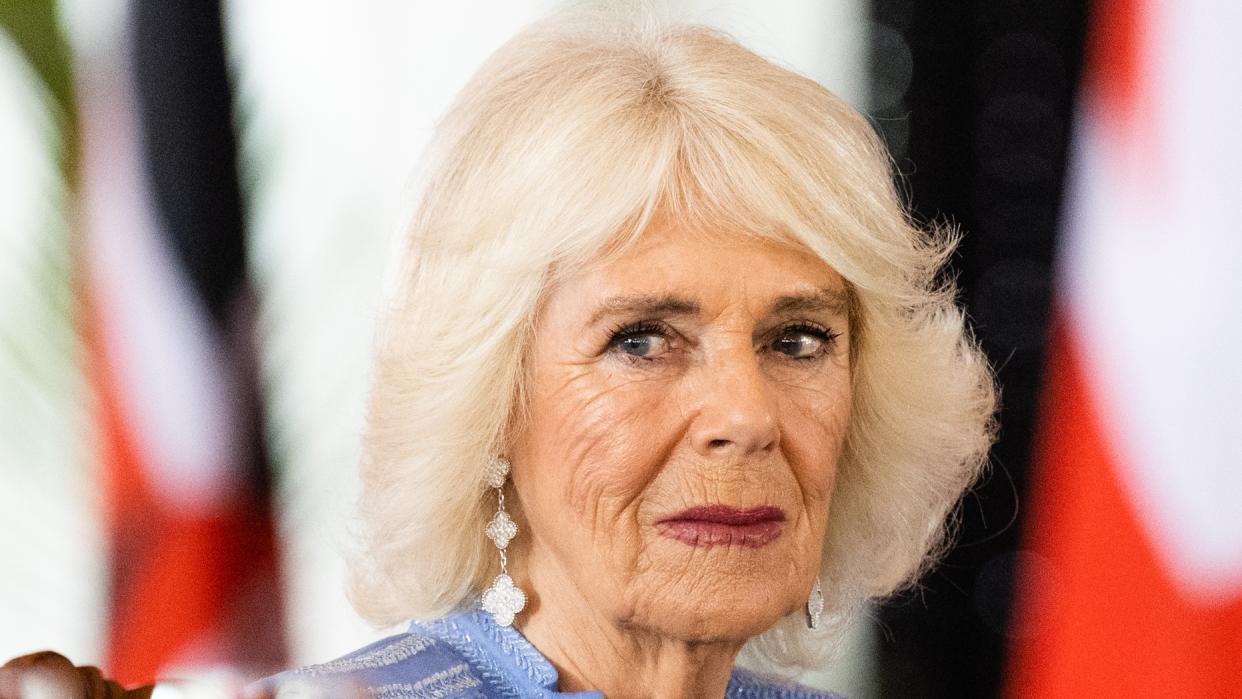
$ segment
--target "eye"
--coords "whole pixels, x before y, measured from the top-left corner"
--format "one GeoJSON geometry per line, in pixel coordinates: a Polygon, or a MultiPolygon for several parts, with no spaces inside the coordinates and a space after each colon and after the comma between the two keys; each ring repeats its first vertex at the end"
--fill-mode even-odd
{"type": "Polygon", "coordinates": [[[806,324],[795,324],[783,328],[773,343],[773,349],[794,359],[804,360],[815,359],[829,352],[839,334],[817,326],[806,324]]]}
{"type": "Polygon", "coordinates": [[[666,328],[661,324],[645,321],[626,325],[613,330],[609,344],[609,349],[614,349],[629,357],[640,359],[652,360],[667,352],[669,348],[670,342],[666,328]]]}

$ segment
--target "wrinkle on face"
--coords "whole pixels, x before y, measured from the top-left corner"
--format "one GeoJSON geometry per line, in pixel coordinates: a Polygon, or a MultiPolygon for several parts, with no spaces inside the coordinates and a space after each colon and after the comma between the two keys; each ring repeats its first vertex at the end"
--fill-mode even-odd
{"type": "Polygon", "coordinates": [[[804,601],[818,570],[830,499],[851,402],[848,315],[829,300],[845,296],[844,280],[812,254],[770,241],[739,237],[726,244],[681,234],[674,228],[650,229],[630,252],[560,280],[540,310],[530,355],[529,420],[513,443],[514,483],[541,559],[557,561],[557,579],[545,571],[529,571],[542,610],[555,610],[558,595],[575,594],[618,626],[684,637],[758,633],[804,601]],[[659,534],[658,521],[687,508],[713,504],[780,507],[786,514],[781,537],[764,547],[694,547],[659,534]],[[635,361],[610,344],[609,331],[619,324],[656,319],[677,335],[663,361],[635,361]],[[821,358],[801,363],[772,349],[772,336],[797,320],[840,333],[821,358]],[[658,319],[632,314],[594,318],[609,298],[666,299],[658,319]],[[803,299],[772,313],[781,298],[803,299]]]}

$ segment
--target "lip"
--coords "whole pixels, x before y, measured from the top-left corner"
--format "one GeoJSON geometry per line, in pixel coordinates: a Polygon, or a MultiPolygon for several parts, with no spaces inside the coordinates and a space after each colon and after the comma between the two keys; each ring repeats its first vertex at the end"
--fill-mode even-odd
{"type": "Polygon", "coordinates": [[[786,519],[784,511],[778,507],[764,506],[741,508],[724,505],[711,505],[690,508],[657,521],[657,531],[664,536],[694,547],[730,546],[749,548],[760,548],[779,538],[782,532],[782,524],[786,519]]]}

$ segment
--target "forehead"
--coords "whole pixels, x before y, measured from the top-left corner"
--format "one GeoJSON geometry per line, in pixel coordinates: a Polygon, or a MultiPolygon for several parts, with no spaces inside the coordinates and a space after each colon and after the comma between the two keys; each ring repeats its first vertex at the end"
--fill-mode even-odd
{"type": "Polygon", "coordinates": [[[757,288],[802,283],[812,286],[845,289],[845,282],[837,272],[813,253],[791,243],[766,237],[726,231],[688,231],[678,226],[659,223],[647,229],[636,242],[618,255],[600,259],[581,270],[597,282],[621,286],[636,283],[652,283],[685,284],[715,282],[712,286],[728,286],[718,282],[731,282],[757,288]]]}
{"type": "Polygon", "coordinates": [[[689,232],[674,225],[656,225],[646,230],[638,240],[622,252],[600,258],[568,276],[560,285],[561,289],[582,300],[634,293],[673,293],[694,298],[705,304],[733,302],[744,299],[763,304],[779,296],[828,292],[845,293],[845,281],[832,267],[808,250],[786,242],[764,237],[723,231],[689,232]]]}

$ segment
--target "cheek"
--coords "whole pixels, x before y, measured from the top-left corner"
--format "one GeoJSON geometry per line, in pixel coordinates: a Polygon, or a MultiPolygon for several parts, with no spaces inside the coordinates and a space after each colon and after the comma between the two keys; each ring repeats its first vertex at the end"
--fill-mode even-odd
{"type": "Polygon", "coordinates": [[[604,531],[631,507],[659,469],[658,427],[668,422],[659,411],[666,403],[657,397],[664,388],[614,377],[588,365],[537,376],[534,384],[545,387],[532,396],[530,428],[523,460],[531,466],[532,496],[564,512],[566,503],[578,522],[604,531]]]}
{"type": "Polygon", "coordinates": [[[788,461],[793,466],[808,506],[825,514],[831,496],[846,431],[849,423],[852,400],[848,379],[839,378],[822,384],[806,384],[786,393],[783,409],[782,440],[788,461]]]}

